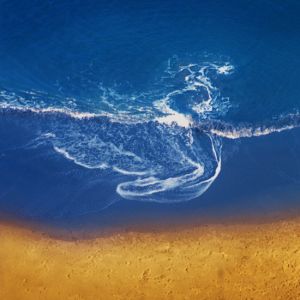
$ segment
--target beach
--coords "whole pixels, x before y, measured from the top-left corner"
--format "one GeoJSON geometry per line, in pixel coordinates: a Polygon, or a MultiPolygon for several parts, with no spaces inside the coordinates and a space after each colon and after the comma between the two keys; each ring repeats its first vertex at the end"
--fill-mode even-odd
{"type": "Polygon", "coordinates": [[[300,58],[300,1],[259,0],[245,1],[230,0],[176,1],[134,1],[8,0],[0,3],[0,300],[170,300],[300,299],[300,58]]]}
{"type": "Polygon", "coordinates": [[[64,237],[53,237],[33,229],[25,228],[7,223],[0,225],[0,298],[5,300],[48,299],[201,299],[299,299],[300,292],[300,218],[290,218],[275,221],[222,224],[202,224],[176,230],[169,229],[156,231],[132,229],[101,234],[97,237],[79,237],[70,233],[64,237]]]}

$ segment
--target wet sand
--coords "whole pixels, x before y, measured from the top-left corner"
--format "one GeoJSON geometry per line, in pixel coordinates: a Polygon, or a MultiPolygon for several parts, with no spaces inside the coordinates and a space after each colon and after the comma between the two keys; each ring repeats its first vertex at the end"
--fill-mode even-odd
{"type": "Polygon", "coordinates": [[[0,299],[10,300],[37,299],[89,299],[93,300],[98,299],[225,299],[300,299],[300,217],[266,223],[246,223],[197,225],[174,230],[147,231],[139,232],[134,230],[112,233],[89,239],[64,239],[54,238],[31,229],[23,229],[18,226],[6,224],[0,225],[0,299]]]}

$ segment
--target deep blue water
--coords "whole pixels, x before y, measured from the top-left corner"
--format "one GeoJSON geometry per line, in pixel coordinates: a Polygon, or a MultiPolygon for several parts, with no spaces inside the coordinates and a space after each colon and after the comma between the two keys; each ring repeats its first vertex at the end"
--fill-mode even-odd
{"type": "Polygon", "coordinates": [[[272,0],[186,1],[11,1],[0,1],[0,213],[26,218],[49,219],[73,217],[92,214],[111,222],[123,212],[127,214],[156,215],[162,212],[171,212],[179,216],[191,211],[198,214],[241,211],[250,209],[259,211],[268,207],[296,206],[300,171],[299,151],[300,99],[300,2],[272,0]],[[114,210],[118,212],[114,217],[109,213],[114,210]]]}

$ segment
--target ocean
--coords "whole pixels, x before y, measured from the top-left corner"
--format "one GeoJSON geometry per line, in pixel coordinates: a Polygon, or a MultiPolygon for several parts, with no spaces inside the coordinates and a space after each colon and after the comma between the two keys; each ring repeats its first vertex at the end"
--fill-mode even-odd
{"type": "Polygon", "coordinates": [[[192,215],[199,219],[211,216],[252,214],[299,208],[300,158],[300,90],[299,86],[300,68],[300,1],[263,0],[141,1],[54,1],[46,0],[20,1],[0,1],[0,213],[13,218],[46,222],[73,223],[79,220],[92,220],[98,224],[121,224],[126,220],[155,222],[159,217],[181,219],[192,215]]]}

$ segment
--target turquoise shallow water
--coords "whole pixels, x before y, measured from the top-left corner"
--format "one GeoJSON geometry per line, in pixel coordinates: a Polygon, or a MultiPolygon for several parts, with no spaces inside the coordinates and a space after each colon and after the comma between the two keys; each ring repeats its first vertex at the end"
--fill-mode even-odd
{"type": "Polygon", "coordinates": [[[271,207],[298,206],[295,197],[299,175],[298,151],[300,94],[298,83],[300,63],[298,55],[300,48],[300,4],[296,1],[216,1],[125,1],[30,1],[0,1],[0,8],[0,207],[1,213],[32,219],[47,220],[96,214],[102,220],[114,222],[111,211],[126,215],[173,214],[180,216],[194,211],[200,215],[248,210],[258,211],[271,207]],[[287,191],[290,195],[284,203],[277,199],[278,189],[287,191]],[[257,199],[260,194],[277,202],[252,202],[249,198],[257,199]]]}

